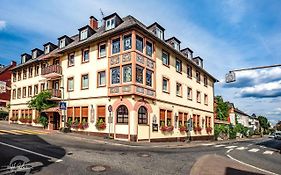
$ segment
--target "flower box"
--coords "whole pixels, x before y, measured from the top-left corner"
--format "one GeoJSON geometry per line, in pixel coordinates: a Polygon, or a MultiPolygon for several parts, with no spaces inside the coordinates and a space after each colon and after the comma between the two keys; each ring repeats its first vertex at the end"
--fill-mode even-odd
{"type": "Polygon", "coordinates": [[[187,127],[185,126],[180,126],[179,128],[180,132],[186,132],[187,131],[187,127]]]}
{"type": "Polygon", "coordinates": [[[199,126],[195,127],[192,129],[196,132],[201,132],[202,128],[199,126]]]}
{"type": "Polygon", "coordinates": [[[174,130],[174,126],[161,126],[160,129],[162,132],[172,132],[174,130]]]}
{"type": "Polygon", "coordinates": [[[211,133],[212,131],[212,127],[207,127],[206,130],[207,133],[211,133]]]}
{"type": "Polygon", "coordinates": [[[106,123],[102,122],[103,123],[98,123],[96,124],[96,128],[99,130],[104,130],[106,127],[106,123]]]}

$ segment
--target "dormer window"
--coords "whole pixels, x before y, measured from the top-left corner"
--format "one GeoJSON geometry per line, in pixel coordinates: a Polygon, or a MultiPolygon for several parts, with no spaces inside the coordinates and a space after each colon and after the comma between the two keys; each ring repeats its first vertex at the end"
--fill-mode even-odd
{"type": "Polygon", "coordinates": [[[165,29],[160,25],[156,22],[147,27],[148,29],[149,30],[154,33],[154,35],[158,37],[159,39],[164,40],[164,33],[165,29]]]}
{"type": "Polygon", "coordinates": [[[85,29],[81,31],[80,34],[80,40],[83,40],[87,38],[88,36],[88,31],[89,30],[85,29]]]}
{"type": "Polygon", "coordinates": [[[44,53],[47,54],[50,52],[50,46],[48,45],[46,45],[44,49],[44,53]]]}
{"type": "Polygon", "coordinates": [[[33,59],[37,57],[37,51],[33,51],[32,56],[33,59]]]}
{"type": "Polygon", "coordinates": [[[106,30],[109,30],[115,28],[115,17],[111,18],[107,20],[106,21],[106,30]]]}
{"type": "Polygon", "coordinates": [[[25,63],[26,61],[26,55],[23,55],[22,58],[22,63],[25,63]]]}
{"type": "Polygon", "coordinates": [[[163,31],[158,28],[156,28],[155,31],[155,35],[162,40],[165,38],[163,38],[164,34],[163,36],[163,31]]]}
{"type": "Polygon", "coordinates": [[[174,49],[179,50],[179,46],[181,46],[177,43],[175,42],[172,44],[174,49]]]}
{"type": "Polygon", "coordinates": [[[59,47],[61,48],[65,47],[65,38],[62,38],[59,42],[59,47]]]}

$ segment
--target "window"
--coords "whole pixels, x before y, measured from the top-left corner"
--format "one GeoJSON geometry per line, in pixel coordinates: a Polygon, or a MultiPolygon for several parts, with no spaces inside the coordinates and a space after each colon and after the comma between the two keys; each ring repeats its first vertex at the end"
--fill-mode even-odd
{"type": "Polygon", "coordinates": [[[21,88],[18,88],[17,91],[17,99],[20,99],[21,97],[21,88]]]}
{"type": "Polygon", "coordinates": [[[82,115],[82,122],[85,121],[83,122],[88,122],[88,106],[83,106],[81,107],[82,115]]]}
{"type": "Polygon", "coordinates": [[[182,85],[179,83],[177,83],[176,86],[176,95],[178,96],[182,96],[182,85]]]}
{"type": "Polygon", "coordinates": [[[204,94],[204,104],[207,105],[208,105],[208,95],[206,94],[204,94]]]}
{"type": "Polygon", "coordinates": [[[13,73],[13,82],[16,82],[16,73],[13,73]]]}
{"type": "Polygon", "coordinates": [[[44,91],[45,89],[45,83],[41,83],[40,88],[41,91],[44,91]]]}
{"type": "Polygon", "coordinates": [[[174,49],[179,50],[180,50],[180,46],[177,42],[173,42],[172,45],[174,49]]]}
{"type": "Polygon", "coordinates": [[[132,41],[131,43],[132,39],[131,34],[127,35],[125,35],[123,39],[123,45],[124,51],[128,50],[132,48],[132,41]]]}
{"type": "Polygon", "coordinates": [[[85,49],[87,50],[83,50],[82,58],[82,62],[88,62],[89,60],[89,49],[85,49]]]}
{"type": "Polygon", "coordinates": [[[106,85],[106,78],[105,73],[106,75],[105,71],[101,71],[99,72],[98,73],[98,87],[101,87],[106,85]]]}
{"type": "Polygon", "coordinates": [[[120,38],[119,38],[112,40],[112,54],[115,54],[120,52],[120,38]]]}
{"type": "Polygon", "coordinates": [[[82,75],[82,85],[81,89],[83,90],[84,89],[88,89],[89,87],[89,79],[88,74],[84,74],[86,75],[82,75]]]}
{"type": "Polygon", "coordinates": [[[196,80],[199,84],[201,79],[200,76],[200,72],[198,71],[196,71],[196,80]]]}
{"type": "Polygon", "coordinates": [[[34,95],[37,95],[38,93],[38,85],[34,85],[34,95]]]}
{"type": "Polygon", "coordinates": [[[120,83],[120,68],[118,67],[114,67],[116,68],[111,68],[111,84],[116,84],[120,83]]]}
{"type": "Polygon", "coordinates": [[[139,83],[143,84],[143,68],[137,65],[136,68],[136,82],[139,83]]]}
{"type": "Polygon", "coordinates": [[[109,30],[115,28],[115,19],[113,16],[113,18],[106,20],[106,30],[109,30]]]}
{"type": "Polygon", "coordinates": [[[132,70],[131,65],[125,65],[127,66],[123,66],[123,82],[126,83],[127,82],[131,82],[132,80],[132,70]]]}
{"type": "Polygon", "coordinates": [[[31,97],[32,95],[32,86],[28,86],[28,97],[31,97]]]}
{"type": "Polygon", "coordinates": [[[207,86],[208,82],[207,76],[205,74],[204,76],[204,86],[207,86]]]}
{"type": "Polygon", "coordinates": [[[69,67],[74,66],[75,63],[74,54],[69,54],[68,57],[68,65],[69,67]]]}
{"type": "Polygon", "coordinates": [[[200,103],[201,103],[201,92],[199,91],[197,91],[196,96],[197,102],[200,103]]]}
{"type": "Polygon", "coordinates": [[[16,89],[13,89],[12,96],[13,99],[16,99],[16,89]]]}
{"type": "Polygon", "coordinates": [[[102,119],[103,121],[104,122],[105,122],[106,114],[106,106],[102,105],[104,106],[97,106],[97,120],[98,120],[102,119]]]}
{"type": "Polygon", "coordinates": [[[21,69],[18,73],[18,81],[22,80],[21,79],[21,69]]]}
{"type": "Polygon", "coordinates": [[[165,110],[161,109],[160,110],[160,126],[165,126],[165,110]]]}
{"type": "Polygon", "coordinates": [[[189,65],[187,65],[187,75],[190,79],[192,76],[192,67],[189,65]]]}
{"type": "Polygon", "coordinates": [[[39,75],[39,71],[40,67],[41,66],[37,65],[35,67],[35,76],[38,76],[39,75]]]}
{"type": "Polygon", "coordinates": [[[136,38],[136,49],[141,52],[143,52],[143,38],[137,35],[136,38]]]}
{"type": "Polygon", "coordinates": [[[99,58],[106,57],[106,44],[100,44],[99,47],[99,58]]]}
{"type": "Polygon", "coordinates": [[[29,67],[29,77],[30,79],[33,75],[33,67],[29,67]]]}
{"type": "Polygon", "coordinates": [[[23,92],[21,93],[23,93],[22,97],[25,98],[27,94],[26,95],[27,92],[26,87],[23,87],[23,92]]]}
{"type": "Polygon", "coordinates": [[[74,90],[74,79],[75,78],[71,77],[67,79],[67,91],[69,92],[74,90]]]}
{"type": "Polygon", "coordinates": [[[163,31],[158,28],[156,28],[155,32],[156,36],[162,40],[163,40],[163,31]]]}
{"type": "Polygon", "coordinates": [[[169,111],[168,109],[167,114],[167,124],[165,125],[169,126],[172,126],[172,111],[169,111]]]}
{"type": "Polygon", "coordinates": [[[182,72],[182,64],[181,60],[177,59],[176,60],[176,71],[180,73],[182,72]]]}
{"type": "Polygon", "coordinates": [[[148,116],[147,118],[148,114],[147,116],[147,111],[145,107],[141,106],[138,111],[138,124],[147,124],[147,120],[148,116]]]}
{"type": "Polygon", "coordinates": [[[165,92],[169,92],[169,80],[167,78],[163,78],[162,86],[162,90],[165,92]]]}
{"type": "Polygon", "coordinates": [[[192,100],[192,89],[189,87],[187,87],[187,98],[190,100],[192,100]]]}
{"type": "Polygon", "coordinates": [[[152,78],[153,72],[149,70],[146,70],[146,85],[152,87],[152,78]]]}
{"type": "Polygon", "coordinates": [[[44,49],[44,53],[47,54],[49,53],[50,49],[49,45],[46,45],[44,49]]]}
{"type": "Polygon", "coordinates": [[[26,79],[27,77],[27,69],[23,69],[23,79],[26,79]]]}
{"type": "Polygon", "coordinates": [[[36,50],[32,52],[32,58],[36,58],[37,56],[37,51],[36,50]]]}
{"type": "Polygon", "coordinates": [[[60,39],[59,44],[59,48],[61,48],[65,47],[65,38],[61,38],[63,39],[60,39]]]}
{"type": "Polygon", "coordinates": [[[85,29],[81,31],[80,34],[80,40],[83,40],[87,38],[88,30],[89,29],[85,29]]]}
{"type": "Polygon", "coordinates": [[[128,123],[128,110],[126,106],[124,105],[122,105],[118,107],[117,110],[117,123],[128,123]]]}
{"type": "Polygon", "coordinates": [[[53,61],[53,65],[60,65],[60,60],[58,59],[54,59],[53,61]]]}
{"type": "Polygon", "coordinates": [[[147,41],[146,42],[146,55],[151,56],[152,56],[153,48],[153,46],[151,42],[147,41]]]}
{"type": "Polygon", "coordinates": [[[163,51],[162,52],[162,63],[165,65],[169,65],[169,54],[167,52],[163,51]]]}

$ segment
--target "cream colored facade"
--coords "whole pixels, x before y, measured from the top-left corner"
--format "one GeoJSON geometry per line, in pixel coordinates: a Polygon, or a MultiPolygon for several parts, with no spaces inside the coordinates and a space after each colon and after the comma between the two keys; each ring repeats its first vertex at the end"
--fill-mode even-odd
{"type": "MultiPolygon", "coordinates": [[[[79,46],[79,37],[71,37],[78,44],[71,46],[71,42],[65,49],[56,48],[48,54],[43,54],[38,57],[19,66],[14,69],[17,80],[12,82],[12,89],[16,90],[16,94],[12,93],[10,118],[16,116],[21,119],[23,111],[26,116],[26,109],[28,109],[27,102],[31,99],[28,95],[28,86],[32,86],[32,96],[34,96],[34,86],[38,84],[39,92],[41,91],[41,83],[45,84],[45,89],[57,89],[52,91],[54,96],[51,100],[58,101],[66,101],[68,109],[65,113],[67,120],[71,119],[73,123],[77,119],[81,120],[86,119],[89,127],[82,129],[72,129],[75,131],[87,132],[94,135],[106,135],[110,132],[114,139],[119,139],[131,141],[152,141],[185,140],[189,135],[193,140],[200,139],[211,139],[213,135],[214,118],[213,109],[214,83],[216,80],[201,67],[195,64],[193,60],[185,57],[181,52],[174,49],[167,42],[161,41],[146,29],[134,25],[127,27],[122,30],[117,30],[127,23],[128,18],[134,18],[130,16],[122,19],[122,23],[117,26],[116,31],[112,30],[111,34],[104,33],[97,29],[93,29],[98,33],[104,34],[104,36],[92,41],[86,42],[79,46]],[[193,127],[200,126],[200,131],[180,132],[180,120],[184,123],[194,121],[193,127]],[[165,125],[169,125],[173,126],[173,131],[161,131],[161,118],[160,110],[165,110],[165,125]],[[96,125],[101,115],[100,110],[103,109],[105,114],[104,118],[106,125],[105,130],[97,129],[96,125]],[[119,49],[118,53],[112,54],[112,44],[116,37],[120,39],[119,49]],[[111,73],[114,68],[120,68],[119,83],[113,83],[113,73],[111,73]],[[105,71],[105,78],[106,82],[104,86],[99,86],[98,72],[105,71]],[[56,63],[61,71],[52,70],[42,75],[40,69],[46,69],[56,63]],[[169,53],[169,65],[163,65],[162,56],[163,51],[169,53]],[[18,80],[18,72],[27,68],[27,78],[18,80]],[[88,88],[82,89],[82,75],[88,75],[88,88]],[[124,66],[130,65],[129,82],[124,81],[125,71],[124,66]],[[106,57],[100,57],[100,44],[106,44],[106,57]],[[143,52],[138,51],[137,37],[143,38],[143,52]],[[125,50],[124,39],[128,34],[130,37],[130,49],[125,50]],[[163,92],[163,78],[168,79],[168,92],[163,92]],[[143,71],[141,82],[143,83],[138,83],[137,76],[141,75],[137,71],[137,67],[141,67],[143,71]],[[83,63],[83,54],[85,49],[89,51],[89,60],[83,63]],[[176,72],[176,59],[180,60],[182,65],[181,72],[176,72]],[[145,108],[144,119],[140,125],[140,111],[141,106],[145,108]],[[124,115],[119,113],[120,108],[123,104],[129,112],[124,115]],[[152,55],[147,54],[147,42],[152,44],[152,55]],[[151,86],[147,85],[148,78],[146,72],[152,72],[151,86]],[[187,65],[192,66],[192,77],[188,77],[187,72],[187,65]],[[74,65],[69,66],[69,59],[71,54],[74,54],[74,65]],[[192,88],[192,99],[188,99],[187,88],[192,88]],[[32,77],[28,77],[28,69],[33,65],[33,73],[32,77]],[[68,80],[73,78],[74,88],[70,90],[68,80]],[[196,71],[200,72],[201,79],[200,83],[196,81],[196,71]],[[35,66],[40,65],[39,75],[35,77],[35,66]],[[25,86],[27,90],[27,97],[23,97],[23,89],[25,86]],[[177,96],[177,83],[181,84],[180,92],[177,96]],[[201,93],[200,102],[197,101],[197,91],[201,93]],[[17,98],[18,89],[21,89],[21,97],[17,98]],[[113,117],[113,123],[109,123],[109,117],[113,117]],[[207,85],[203,81],[205,75],[207,78],[207,85]],[[43,67],[41,63],[47,63],[48,67],[43,67]],[[107,111],[110,105],[112,108],[112,112],[107,111]],[[208,133],[206,127],[211,128],[208,133]],[[171,116],[171,123],[167,122],[170,118],[171,116]],[[124,117],[117,119],[119,115],[124,117]],[[120,124],[119,120],[124,120],[120,124]],[[179,115],[182,115],[181,120],[179,115]]],[[[56,108],[44,111],[49,120],[49,129],[58,129],[64,126],[62,119],[62,112],[56,108]]],[[[36,119],[39,115],[33,110],[32,110],[32,119],[36,119]]],[[[31,125],[39,125],[32,122],[31,125]]]]}

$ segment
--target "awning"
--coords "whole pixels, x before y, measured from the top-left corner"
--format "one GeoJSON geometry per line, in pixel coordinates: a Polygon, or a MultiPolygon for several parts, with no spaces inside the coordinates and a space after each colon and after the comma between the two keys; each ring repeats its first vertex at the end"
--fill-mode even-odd
{"type": "Polygon", "coordinates": [[[49,113],[58,112],[61,116],[61,109],[60,111],[59,107],[53,107],[46,109],[41,112],[49,113]]]}

